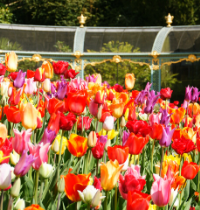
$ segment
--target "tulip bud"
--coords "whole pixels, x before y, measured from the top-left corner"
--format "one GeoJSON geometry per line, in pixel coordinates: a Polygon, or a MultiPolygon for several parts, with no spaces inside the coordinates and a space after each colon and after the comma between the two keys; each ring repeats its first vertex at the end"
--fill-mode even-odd
{"type": "Polygon", "coordinates": [[[14,151],[16,150],[13,150],[13,153],[10,153],[10,158],[11,164],[15,166],[18,162],[20,158],[20,155],[19,154],[14,151]]]}
{"type": "Polygon", "coordinates": [[[52,149],[55,153],[59,152],[59,143],[57,139],[55,139],[54,144],[52,149]]]}
{"type": "Polygon", "coordinates": [[[88,145],[88,147],[92,147],[92,149],[95,145],[96,146],[97,139],[96,134],[96,132],[95,131],[91,131],[89,134],[87,143],[88,145]]]}
{"type": "Polygon", "coordinates": [[[58,188],[58,192],[62,193],[63,192],[65,191],[65,181],[63,176],[58,182],[57,186],[58,188]]]}
{"type": "Polygon", "coordinates": [[[107,141],[104,147],[105,151],[107,151],[107,149],[110,145],[111,146],[110,140],[107,140],[107,141]]]}
{"type": "Polygon", "coordinates": [[[122,128],[126,126],[126,122],[124,116],[121,117],[120,127],[122,127],[122,128]]]}
{"type": "Polygon", "coordinates": [[[25,201],[24,200],[19,198],[15,204],[14,207],[15,210],[23,210],[25,207],[25,201]]]}
{"type": "Polygon", "coordinates": [[[13,182],[15,180],[16,176],[14,173],[14,167],[11,167],[11,181],[13,182]]]}
{"type": "Polygon", "coordinates": [[[50,177],[54,169],[52,165],[51,164],[43,163],[43,161],[39,169],[39,173],[42,178],[46,179],[50,177]]]}
{"type": "Polygon", "coordinates": [[[50,92],[51,90],[51,84],[50,79],[46,78],[44,81],[43,83],[42,81],[42,89],[46,92],[50,92]]]}
{"type": "Polygon", "coordinates": [[[103,109],[102,105],[100,106],[99,106],[97,114],[97,120],[100,120],[102,116],[102,109],[103,109]]]}
{"type": "Polygon", "coordinates": [[[11,189],[11,196],[14,197],[18,197],[19,195],[21,184],[21,179],[19,177],[15,180],[14,184],[11,189]]]}

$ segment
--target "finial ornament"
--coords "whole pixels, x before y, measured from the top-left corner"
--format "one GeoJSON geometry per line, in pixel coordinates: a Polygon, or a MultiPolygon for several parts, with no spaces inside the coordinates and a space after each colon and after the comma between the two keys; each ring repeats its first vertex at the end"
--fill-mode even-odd
{"type": "Polygon", "coordinates": [[[77,18],[79,21],[80,27],[83,28],[86,21],[87,17],[86,17],[81,13],[82,14],[78,17],[77,18]]]}
{"type": "Polygon", "coordinates": [[[167,25],[167,27],[171,27],[171,25],[173,22],[174,16],[171,16],[171,14],[169,12],[167,17],[166,15],[165,17],[167,25]]]}

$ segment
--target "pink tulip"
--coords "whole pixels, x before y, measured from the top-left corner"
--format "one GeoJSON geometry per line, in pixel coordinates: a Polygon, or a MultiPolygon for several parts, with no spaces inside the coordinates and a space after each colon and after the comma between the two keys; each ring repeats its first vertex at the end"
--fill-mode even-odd
{"type": "Polygon", "coordinates": [[[36,159],[32,165],[32,166],[35,170],[39,170],[40,166],[41,166],[42,162],[44,163],[48,161],[48,152],[50,143],[44,144],[39,144],[35,146],[31,143],[29,141],[28,145],[30,154],[32,154],[36,159]]]}
{"type": "Polygon", "coordinates": [[[25,93],[31,95],[35,92],[37,91],[37,89],[36,82],[34,82],[34,78],[28,78],[30,79],[26,79],[25,82],[26,85],[24,91],[25,93]]]}
{"type": "Polygon", "coordinates": [[[11,184],[11,168],[9,164],[3,163],[5,164],[1,164],[0,167],[0,189],[3,190],[8,188],[11,184]]]}
{"type": "Polygon", "coordinates": [[[145,176],[141,176],[140,173],[140,166],[138,165],[131,165],[131,167],[129,167],[124,176],[124,178],[120,173],[119,182],[119,190],[122,197],[126,200],[127,200],[128,196],[128,191],[132,191],[136,190],[138,191],[142,191],[146,183],[145,178],[145,176]]]}
{"type": "Polygon", "coordinates": [[[94,102],[94,98],[93,101],[92,99],[89,105],[89,110],[91,114],[95,117],[97,116],[98,110],[98,104],[94,102]]]}
{"type": "Polygon", "coordinates": [[[167,178],[166,175],[164,179],[159,176],[156,174],[153,175],[154,181],[152,185],[151,192],[152,201],[157,205],[157,206],[162,207],[168,204],[170,199],[171,191],[171,184],[172,180],[167,178]]]}
{"type": "Polygon", "coordinates": [[[32,134],[31,129],[27,129],[29,130],[19,132],[17,129],[13,129],[15,137],[14,135],[14,138],[12,140],[12,144],[13,148],[17,153],[21,155],[23,152],[24,151],[28,151],[28,142],[30,142],[30,138],[32,134]]]}
{"type": "Polygon", "coordinates": [[[160,114],[153,114],[153,113],[149,115],[149,125],[151,126],[155,123],[160,124],[160,114]]]}

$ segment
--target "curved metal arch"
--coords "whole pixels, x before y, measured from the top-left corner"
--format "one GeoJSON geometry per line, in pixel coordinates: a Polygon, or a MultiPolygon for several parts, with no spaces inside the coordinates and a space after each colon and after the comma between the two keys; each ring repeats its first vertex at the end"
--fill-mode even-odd
{"type": "Polygon", "coordinates": [[[73,52],[75,53],[77,51],[81,52],[82,54],[84,50],[84,46],[85,38],[86,29],[85,27],[83,28],[78,27],[76,30],[74,38],[74,45],[73,52]]]}
{"type": "Polygon", "coordinates": [[[154,41],[153,47],[152,48],[152,52],[154,51],[158,51],[156,52],[160,53],[162,52],[162,47],[163,49],[164,42],[168,34],[172,31],[173,27],[163,27],[158,33],[154,41]]]}

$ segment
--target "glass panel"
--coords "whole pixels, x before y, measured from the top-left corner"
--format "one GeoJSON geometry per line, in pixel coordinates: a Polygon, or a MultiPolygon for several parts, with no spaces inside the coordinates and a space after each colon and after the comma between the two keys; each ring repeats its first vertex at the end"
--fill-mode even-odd
{"type": "MultiPolygon", "coordinates": [[[[107,62],[99,64],[93,65],[87,65],[84,70],[84,75],[85,77],[92,74],[99,73],[102,75],[102,82],[106,81],[112,86],[116,84],[117,83],[123,86],[124,86],[125,77],[126,73],[134,73],[136,78],[136,81],[134,89],[140,90],[145,88],[147,82],[150,82],[150,76],[151,74],[149,66],[145,65],[142,65],[131,63],[127,61],[116,63],[107,61],[107,62]]],[[[93,62],[95,61],[90,61],[93,62]]]]}
{"type": "Polygon", "coordinates": [[[166,87],[170,87],[173,91],[171,100],[172,102],[176,100],[180,101],[182,103],[184,99],[185,93],[185,89],[188,85],[200,88],[200,61],[191,63],[191,62],[184,61],[182,62],[169,65],[171,66],[165,65],[163,66],[161,72],[161,84],[162,88],[166,87]]]}
{"type": "Polygon", "coordinates": [[[160,29],[156,28],[152,28],[151,30],[149,29],[141,28],[137,30],[135,29],[104,29],[92,31],[91,29],[86,31],[84,48],[84,52],[128,52],[132,53],[143,52],[151,52],[154,41],[157,34],[160,29]]]}
{"type": "Polygon", "coordinates": [[[31,30],[26,30],[4,29],[0,29],[0,49],[4,50],[8,50],[29,51],[38,51],[59,52],[72,52],[73,48],[75,30],[67,32],[68,31],[60,32],[62,31],[57,31],[54,29],[51,31],[37,31],[33,29],[31,30]]]}
{"type": "Polygon", "coordinates": [[[200,52],[200,27],[198,28],[185,28],[185,30],[179,29],[172,29],[174,30],[170,32],[165,40],[163,47],[162,52],[200,52]]]}

